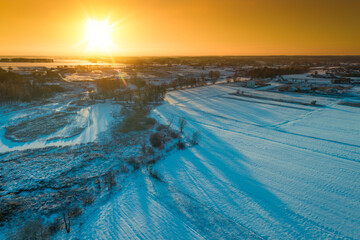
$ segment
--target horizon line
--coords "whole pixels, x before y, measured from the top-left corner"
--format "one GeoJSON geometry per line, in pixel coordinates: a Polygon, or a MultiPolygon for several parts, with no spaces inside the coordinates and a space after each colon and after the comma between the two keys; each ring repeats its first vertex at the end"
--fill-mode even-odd
{"type": "Polygon", "coordinates": [[[123,58],[138,57],[154,57],[152,58],[161,57],[215,57],[360,57],[360,54],[313,54],[315,55],[307,54],[279,54],[249,55],[126,55],[120,56],[122,55],[112,56],[87,56],[65,55],[33,55],[29,54],[25,55],[19,55],[16,54],[12,55],[0,55],[0,58],[13,57],[22,57],[26,58],[35,57],[51,57],[56,58],[54,57],[69,58],[120,58],[125,57],[123,58]]]}

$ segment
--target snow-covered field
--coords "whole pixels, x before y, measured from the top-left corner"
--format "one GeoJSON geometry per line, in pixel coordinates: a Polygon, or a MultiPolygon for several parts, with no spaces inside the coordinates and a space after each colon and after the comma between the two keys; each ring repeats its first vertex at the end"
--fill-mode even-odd
{"type": "MultiPolygon", "coordinates": [[[[282,76],[284,80],[285,79],[289,81],[300,82],[301,82],[305,81],[309,83],[327,84],[329,84],[331,83],[331,79],[323,78],[312,77],[310,74],[306,73],[307,74],[300,74],[284,75],[282,76]]],[[[320,72],[319,74],[321,74],[320,72]]]]}
{"type": "MultiPolygon", "coordinates": [[[[149,177],[144,169],[136,173],[122,190],[116,193],[107,201],[95,206],[80,217],[70,233],[59,232],[58,239],[236,239],[259,239],[263,238],[282,239],[324,239],[349,238],[359,239],[360,233],[360,108],[338,105],[339,99],[321,97],[317,99],[324,107],[304,105],[230,95],[237,90],[233,87],[221,85],[210,86],[171,92],[167,94],[167,102],[153,110],[153,116],[164,123],[182,116],[187,119],[185,134],[189,135],[194,131],[200,131],[201,137],[199,145],[175,152],[154,166],[161,180],[149,177]]],[[[266,97],[286,97],[286,95],[244,89],[254,95],[262,93],[266,97]]],[[[308,102],[315,97],[288,95],[308,102]]]]}
{"type": "Polygon", "coordinates": [[[109,102],[97,102],[89,100],[82,100],[86,94],[78,94],[77,88],[73,91],[62,93],[45,101],[1,106],[0,113],[0,239],[16,239],[18,229],[27,224],[27,220],[41,216],[44,221],[53,222],[64,212],[64,206],[75,206],[81,209],[96,199],[106,197],[109,188],[105,181],[108,173],[117,173],[116,178],[119,189],[122,181],[130,175],[131,168],[126,163],[126,159],[138,155],[138,146],[132,142],[137,139],[130,135],[115,135],[116,131],[114,129],[123,119],[120,112],[123,106],[109,102]]]}
{"type": "Polygon", "coordinates": [[[52,146],[65,146],[96,141],[101,133],[106,131],[113,120],[113,114],[120,112],[121,106],[109,103],[99,103],[87,106],[78,106],[75,101],[66,101],[64,102],[46,104],[35,107],[5,112],[6,108],[0,109],[1,116],[0,119],[0,153],[18,150],[23,150],[37,148],[42,148],[52,146]],[[6,128],[10,126],[18,126],[24,136],[28,139],[35,127],[40,129],[37,132],[39,136],[34,136],[34,141],[16,141],[6,138],[6,128]],[[65,124],[58,124],[62,127],[48,134],[45,134],[48,129],[54,126],[57,122],[51,120],[55,113],[69,114],[65,115],[61,120],[65,124]],[[70,119],[66,122],[67,116],[70,119]],[[44,134],[41,133],[43,129],[44,134]]]}

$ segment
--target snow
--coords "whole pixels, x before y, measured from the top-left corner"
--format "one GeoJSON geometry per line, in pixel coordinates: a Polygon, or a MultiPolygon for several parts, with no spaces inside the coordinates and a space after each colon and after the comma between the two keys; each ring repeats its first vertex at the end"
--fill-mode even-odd
{"type": "Polygon", "coordinates": [[[244,225],[261,235],[276,238],[316,238],[355,237],[359,236],[360,212],[360,202],[358,197],[360,193],[360,164],[360,141],[358,137],[360,133],[360,126],[357,121],[360,115],[360,109],[342,106],[332,103],[323,108],[305,107],[290,109],[295,104],[284,104],[286,107],[253,102],[249,103],[221,98],[220,91],[215,87],[211,89],[202,88],[171,93],[169,97],[171,104],[165,104],[154,111],[164,122],[172,115],[185,117],[189,123],[188,129],[199,130],[203,136],[200,146],[175,154],[158,167],[165,179],[209,206],[221,211],[230,218],[244,225]],[[199,96],[196,100],[191,95],[199,96]]]}
{"type": "Polygon", "coordinates": [[[188,239],[202,239],[201,235],[197,233],[189,226],[182,224],[181,219],[177,215],[173,213],[159,202],[152,191],[151,187],[144,184],[145,178],[138,178],[136,181],[131,183],[124,188],[123,192],[110,200],[95,210],[91,217],[77,229],[68,234],[60,234],[59,239],[67,238],[70,239],[78,239],[81,235],[81,239],[171,239],[175,236],[181,236],[188,239]],[[164,226],[170,227],[164,231],[164,226]],[[136,184],[144,183],[140,187],[136,184]]]}
{"type": "Polygon", "coordinates": [[[0,131],[0,153],[4,152],[37,148],[41,148],[53,146],[65,146],[78,144],[92,142],[98,139],[99,135],[107,130],[113,120],[113,112],[120,112],[121,106],[109,103],[98,103],[93,105],[82,107],[76,112],[76,116],[74,121],[63,128],[52,134],[44,136],[32,142],[15,142],[10,140],[5,137],[6,126],[32,118],[43,116],[51,112],[66,111],[66,107],[71,106],[67,104],[55,104],[51,103],[41,107],[21,110],[8,113],[2,113],[0,120],[1,124],[0,131]],[[74,136],[74,132],[78,129],[84,129],[74,136]]]}
{"type": "MultiPolygon", "coordinates": [[[[166,98],[166,103],[154,109],[152,115],[165,124],[175,117],[174,124],[179,117],[185,117],[188,123],[185,129],[185,135],[190,136],[193,131],[199,131],[201,135],[199,145],[172,153],[153,167],[164,181],[159,181],[150,177],[144,168],[132,177],[124,187],[107,201],[95,206],[78,219],[70,234],[63,233],[57,234],[58,239],[203,239],[242,239],[257,238],[288,239],[314,239],[359,238],[360,234],[360,138],[360,126],[358,122],[360,115],[360,108],[338,105],[339,100],[323,97],[317,97],[325,107],[311,106],[231,95],[237,88],[221,85],[214,85],[205,87],[169,92],[166,98]]],[[[258,96],[285,97],[311,102],[315,97],[309,96],[261,92],[251,89],[251,93],[258,96]]]]}
{"type": "Polygon", "coordinates": [[[109,73],[101,71],[91,71],[93,72],[83,73],[67,73],[62,76],[63,80],[70,82],[75,81],[93,81],[105,78],[115,78],[119,77],[117,72],[116,71],[109,73]]]}
{"type": "Polygon", "coordinates": [[[331,79],[315,77],[310,76],[307,72],[306,74],[301,74],[283,75],[282,77],[287,80],[292,81],[298,81],[302,82],[306,80],[307,82],[312,83],[327,84],[331,83],[331,79]]]}

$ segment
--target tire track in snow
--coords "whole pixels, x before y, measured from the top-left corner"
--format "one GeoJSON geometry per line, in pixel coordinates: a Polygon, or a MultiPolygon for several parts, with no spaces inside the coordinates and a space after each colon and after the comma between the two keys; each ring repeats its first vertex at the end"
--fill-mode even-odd
{"type": "Polygon", "coordinates": [[[307,113],[301,115],[294,119],[285,121],[271,126],[272,127],[276,128],[282,126],[288,125],[288,124],[302,120],[314,114],[314,113],[318,113],[323,111],[327,109],[328,108],[330,108],[338,103],[340,100],[336,102],[331,104],[318,109],[316,109],[307,113]]]}
{"type": "MultiPolygon", "coordinates": [[[[287,228],[288,233],[293,236],[302,236],[303,233],[309,238],[315,237],[313,235],[306,232],[308,231],[312,233],[321,233],[326,236],[332,238],[336,238],[339,234],[336,230],[332,229],[294,212],[290,210],[276,199],[278,198],[272,196],[271,198],[272,194],[266,190],[262,191],[265,195],[257,193],[252,190],[250,190],[250,195],[247,196],[257,203],[258,203],[257,208],[262,208],[262,210],[268,213],[273,217],[274,217],[283,224],[289,225],[287,228]],[[266,194],[270,194],[271,196],[265,198],[266,194]],[[276,205],[276,211],[272,208],[276,205]],[[271,199],[275,199],[269,202],[267,202],[271,199]],[[313,230],[309,231],[312,227],[313,230]]],[[[225,182],[217,177],[218,181],[217,181],[221,186],[217,189],[229,189],[233,192],[238,192],[238,188],[231,183],[227,181],[225,182]]],[[[254,186],[249,188],[254,189],[259,188],[251,181],[247,179],[245,185],[254,186]]],[[[209,126],[198,121],[197,123],[205,126],[209,126]]],[[[205,192],[205,195],[207,195],[205,189],[200,189],[201,192],[205,192]]],[[[190,179],[194,178],[189,173],[190,179]]],[[[252,203],[250,206],[254,207],[252,203]]]]}
{"type": "MultiPolygon", "coordinates": [[[[224,119],[235,122],[251,126],[259,127],[264,129],[276,131],[282,133],[288,134],[301,137],[314,139],[347,146],[352,147],[360,148],[360,146],[358,145],[341,142],[333,140],[325,139],[317,137],[289,132],[285,130],[278,129],[254,123],[251,123],[230,118],[211,113],[201,110],[197,109],[196,112],[201,112],[205,114],[211,115],[218,118],[224,119]]],[[[275,139],[270,139],[265,137],[261,137],[257,135],[253,134],[226,128],[222,126],[206,123],[192,119],[188,119],[187,121],[198,123],[205,126],[209,126],[217,128],[226,131],[230,132],[234,132],[264,140],[274,142],[292,147],[309,151],[314,152],[325,155],[340,158],[349,161],[356,162],[360,162],[343,156],[332,155],[315,149],[313,149],[299,146],[292,144],[274,140],[275,139]]],[[[177,114],[172,114],[179,118],[184,116],[177,114]]],[[[176,106],[179,108],[183,108],[184,107],[176,106]]],[[[238,126],[232,126],[236,128],[238,126]]]]}
{"type": "MultiPolygon", "coordinates": [[[[335,172],[339,178],[339,181],[346,180],[350,180],[347,178],[342,178],[339,171],[328,171],[326,168],[325,171],[314,169],[314,172],[307,173],[306,175],[315,176],[317,170],[325,182],[315,182],[319,179],[315,177],[310,179],[312,181],[307,184],[301,185],[303,179],[297,174],[293,175],[291,171],[291,166],[286,166],[288,167],[280,170],[285,170],[285,174],[282,180],[294,177],[289,186],[293,183],[295,187],[305,190],[306,187],[320,187],[321,192],[314,188],[316,193],[319,193],[319,196],[315,196],[310,193],[309,197],[303,197],[298,194],[296,189],[290,189],[284,185],[270,184],[275,188],[272,191],[268,190],[268,192],[278,191],[284,190],[284,194],[288,194],[289,198],[284,198],[286,203],[292,203],[288,206],[283,204],[281,210],[277,209],[277,204],[276,200],[270,200],[270,203],[266,200],[268,196],[261,196],[254,190],[249,190],[251,199],[252,194],[254,198],[259,200],[259,205],[267,212],[275,217],[274,222],[275,224],[279,221],[287,225],[285,220],[281,220],[285,214],[285,218],[292,219],[293,222],[289,222],[290,226],[282,227],[284,226],[273,225],[274,229],[280,230],[280,232],[291,232],[289,238],[329,238],[334,239],[340,236],[351,238],[346,236],[345,234],[354,235],[354,230],[349,231],[348,227],[336,226],[332,223],[337,221],[338,218],[343,219],[351,226],[356,224],[356,214],[349,214],[351,218],[348,218],[344,215],[341,214],[339,210],[334,209],[334,211],[328,206],[323,205],[328,201],[317,201],[318,197],[321,196],[327,196],[335,200],[341,200],[342,203],[346,202],[350,204],[354,196],[353,193],[348,192],[350,188],[345,187],[346,182],[342,182],[341,184],[334,184],[336,180],[332,179],[334,181],[326,181],[326,177],[332,177],[328,175],[335,172]],[[329,216],[330,220],[321,218],[329,216]],[[333,213],[337,211],[337,216],[333,213]],[[292,193],[296,195],[291,197],[292,193]],[[338,199],[343,196],[345,198],[338,199]],[[311,211],[315,209],[315,213],[311,211]],[[340,195],[345,193],[345,196],[340,195]],[[305,207],[305,210],[300,208],[305,207]],[[303,229],[300,232],[299,229],[303,229]],[[337,232],[338,229],[341,232],[337,232]]],[[[241,136],[236,136],[239,133],[249,137],[251,143],[258,141],[259,145],[274,146],[281,151],[291,150],[291,152],[296,152],[304,154],[304,149],[306,155],[318,157],[322,161],[318,162],[318,167],[322,167],[319,164],[323,164],[326,158],[338,163],[334,166],[349,167],[353,163],[345,163],[343,160],[349,161],[357,163],[357,162],[354,156],[358,156],[358,145],[351,145],[338,141],[333,141],[328,139],[316,138],[315,139],[320,141],[319,148],[316,143],[313,147],[306,142],[315,143],[317,142],[309,140],[311,136],[302,135],[298,135],[286,132],[277,131],[276,129],[272,129],[270,125],[265,125],[242,122],[250,126],[255,126],[256,128],[247,127],[240,132],[238,124],[231,124],[231,122],[242,123],[237,119],[228,118],[229,122],[212,119],[213,116],[218,119],[226,119],[226,117],[216,114],[221,113],[221,109],[215,108],[215,113],[211,113],[201,110],[203,105],[213,110],[211,107],[219,103],[208,100],[209,104],[202,102],[202,101],[198,104],[185,104],[185,107],[177,103],[173,110],[172,107],[166,107],[159,112],[160,118],[168,119],[168,114],[172,114],[179,117],[185,117],[193,128],[194,129],[201,129],[201,125],[205,130],[203,135],[211,134],[205,137],[209,138],[214,137],[211,133],[217,132],[219,136],[227,135],[232,136],[231,132],[235,134],[236,138],[241,138],[241,136]],[[326,148],[325,151],[320,147],[326,147],[326,146],[341,150],[339,154],[326,148]],[[298,136],[292,138],[289,143],[287,135],[298,136]],[[352,152],[348,155],[344,152],[348,150],[352,152]],[[265,129],[265,132],[260,131],[260,128],[265,129]],[[228,133],[218,131],[220,130],[228,131],[228,133]],[[278,134],[274,134],[273,130],[278,132],[278,134]],[[300,144],[304,142],[307,144],[300,144]],[[165,113],[167,115],[161,115],[165,113]]],[[[240,186],[236,186],[236,181],[232,181],[228,186],[228,182],[224,181],[215,174],[211,175],[207,174],[205,178],[212,184],[216,186],[215,181],[218,185],[219,189],[223,189],[219,194],[231,195],[231,191],[237,192],[236,191],[240,186]],[[212,179],[213,176],[217,178],[212,179]]],[[[219,171],[220,163],[215,163],[216,155],[206,159],[200,159],[196,156],[190,154],[189,159],[199,162],[209,161],[209,165],[217,168],[213,171],[219,171]]],[[[261,174],[248,179],[256,181],[257,176],[264,181],[264,177],[270,178],[270,181],[280,173],[277,171],[272,175],[266,174],[262,175],[260,171],[256,172],[261,174]]],[[[198,178],[195,172],[211,171],[208,165],[197,169],[191,170],[191,174],[198,178]]],[[[206,139],[207,147],[210,147],[209,152],[214,147],[217,152],[222,152],[222,148],[217,148],[213,145],[209,143],[209,139],[206,139]]],[[[179,185],[187,191],[193,192],[184,185],[190,185],[190,189],[192,186],[191,180],[187,180],[187,182],[179,185]]],[[[266,188],[252,184],[250,188],[262,188],[263,193],[267,191],[266,188]]],[[[194,185],[202,186],[200,185],[206,183],[197,179],[198,183],[194,185]]],[[[329,205],[335,207],[338,205],[329,201],[328,200],[329,205]]],[[[214,144],[223,145],[225,142],[218,142],[214,142],[214,144]]],[[[256,216],[251,216],[250,219],[257,221],[256,216]]],[[[349,210],[349,206],[344,208],[339,208],[345,210],[345,212],[349,210]]],[[[176,174],[176,171],[168,170],[169,173],[176,174]]],[[[355,199],[354,205],[357,209],[358,203],[355,199]]],[[[201,195],[201,190],[193,190],[201,195]]],[[[207,191],[207,186],[204,186],[204,191],[207,191]]],[[[253,206],[254,205],[249,205],[249,211],[253,206]]],[[[236,108],[230,108],[230,112],[236,108]]],[[[210,190],[214,187],[209,185],[210,190]]],[[[292,155],[287,154],[285,155],[289,157],[292,155]]],[[[297,169],[303,171],[301,167],[297,169]]],[[[167,176],[171,179],[171,174],[167,176]]],[[[202,198],[206,200],[206,195],[202,198]]],[[[184,169],[179,171],[183,173],[184,169]]],[[[180,179],[176,179],[174,181],[176,182],[180,179]]],[[[210,201],[209,205],[213,206],[210,201]]],[[[259,228],[255,228],[260,232],[259,228]]],[[[203,99],[208,99],[208,96],[203,99]]],[[[281,162],[276,163],[281,165],[281,162]]],[[[275,182],[280,181],[275,179],[275,182]]],[[[310,192],[305,191],[305,194],[310,192]]],[[[215,139],[219,139],[216,136],[215,139]]],[[[306,163],[306,161],[300,163],[306,163]]],[[[260,162],[266,164],[266,162],[260,162]]]]}
{"type": "Polygon", "coordinates": [[[195,198],[188,194],[183,192],[171,184],[157,181],[153,179],[152,184],[153,192],[151,193],[152,197],[158,201],[161,205],[165,207],[171,212],[177,213],[181,218],[190,223],[207,239],[263,239],[261,236],[242,225],[233,221],[232,219],[200,202],[195,198]]]}
{"type": "MultiPolygon", "coordinates": [[[[327,106],[314,110],[283,105],[277,104],[273,104],[264,102],[260,102],[254,101],[254,103],[269,105],[274,105],[282,107],[286,107],[296,109],[310,111],[294,119],[285,121],[278,124],[272,125],[264,125],[255,123],[251,123],[232,118],[227,117],[197,109],[196,110],[197,112],[201,112],[205,114],[211,115],[215,117],[232,121],[244,124],[263,128],[268,129],[272,129],[276,131],[288,134],[304,137],[335,143],[345,145],[352,147],[360,147],[360,145],[347,143],[318,137],[302,134],[295,133],[280,129],[279,127],[283,126],[287,124],[301,120],[313,114],[324,110],[337,104],[339,102],[335,102],[327,106]]],[[[228,92],[223,94],[218,94],[210,96],[200,97],[195,98],[197,99],[191,99],[179,101],[175,103],[169,103],[170,105],[174,105],[180,108],[185,108],[187,107],[178,106],[183,103],[188,102],[194,102],[199,99],[205,99],[217,97],[223,98],[227,99],[242,100],[229,97],[225,97],[222,95],[228,95],[228,92]]],[[[175,116],[182,117],[177,115],[175,116]]],[[[246,101],[248,100],[243,100],[246,101]]]]}
{"type": "MultiPolygon", "coordinates": [[[[220,96],[216,96],[214,97],[219,97],[227,99],[237,100],[238,101],[251,102],[259,104],[275,106],[277,106],[281,107],[294,109],[301,110],[309,111],[310,109],[292,106],[278,104],[274,103],[264,102],[249,100],[240,98],[230,97],[220,96]]],[[[268,101],[273,101],[271,100],[270,100],[268,101]]]]}

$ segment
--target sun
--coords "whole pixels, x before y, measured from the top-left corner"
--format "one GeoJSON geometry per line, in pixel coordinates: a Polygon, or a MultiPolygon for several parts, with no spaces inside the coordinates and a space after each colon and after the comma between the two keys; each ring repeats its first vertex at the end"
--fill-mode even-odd
{"type": "Polygon", "coordinates": [[[97,51],[100,50],[105,50],[108,54],[109,52],[109,48],[114,45],[111,40],[111,34],[113,25],[109,24],[107,19],[101,21],[92,19],[88,19],[88,21],[86,27],[86,34],[85,41],[88,43],[87,50],[97,51]]]}

